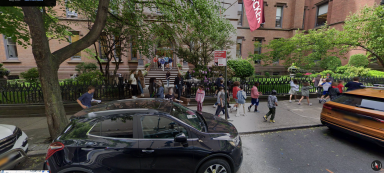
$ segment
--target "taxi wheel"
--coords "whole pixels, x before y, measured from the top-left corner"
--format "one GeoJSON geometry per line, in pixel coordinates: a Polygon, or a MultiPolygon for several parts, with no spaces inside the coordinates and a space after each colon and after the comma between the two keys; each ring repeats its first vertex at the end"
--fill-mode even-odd
{"type": "Polygon", "coordinates": [[[226,161],[222,159],[211,159],[213,160],[206,161],[199,169],[198,173],[231,173],[231,168],[227,162],[228,161],[226,161]]]}

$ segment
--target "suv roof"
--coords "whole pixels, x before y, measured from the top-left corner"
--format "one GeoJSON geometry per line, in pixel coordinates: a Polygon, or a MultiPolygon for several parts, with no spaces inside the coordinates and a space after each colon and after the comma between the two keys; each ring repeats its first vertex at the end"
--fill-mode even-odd
{"type": "Polygon", "coordinates": [[[382,89],[369,88],[365,88],[363,89],[359,89],[351,91],[345,92],[345,94],[351,94],[355,95],[366,96],[378,98],[384,98],[384,90],[382,89]]]}

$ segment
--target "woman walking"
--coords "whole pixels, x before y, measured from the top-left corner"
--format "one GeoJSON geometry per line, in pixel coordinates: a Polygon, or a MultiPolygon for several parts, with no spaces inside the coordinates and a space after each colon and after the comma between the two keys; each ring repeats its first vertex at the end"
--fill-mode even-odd
{"type": "Polygon", "coordinates": [[[141,70],[139,70],[138,73],[137,77],[138,75],[138,85],[141,93],[141,97],[144,97],[143,88],[145,88],[145,80],[141,70]]]}
{"type": "Polygon", "coordinates": [[[204,102],[205,94],[204,88],[201,84],[199,87],[199,88],[196,93],[196,97],[195,100],[196,100],[198,104],[197,107],[197,111],[202,112],[203,100],[204,102]]]}
{"type": "Polygon", "coordinates": [[[301,87],[301,92],[302,96],[300,100],[299,101],[298,105],[301,105],[301,101],[305,98],[303,97],[306,97],[309,107],[310,105],[311,107],[312,103],[310,103],[309,98],[309,90],[313,88],[314,87],[310,86],[309,82],[304,82],[303,85],[302,89],[301,87]]]}
{"type": "Polygon", "coordinates": [[[236,103],[235,104],[230,110],[231,113],[236,108],[237,111],[238,105],[238,101],[237,92],[240,91],[239,85],[240,87],[240,83],[239,81],[235,81],[234,84],[234,86],[232,90],[233,96],[234,99],[236,103]]]}
{"type": "Polygon", "coordinates": [[[299,91],[299,88],[298,81],[296,80],[291,81],[293,80],[290,81],[290,86],[291,88],[289,92],[290,96],[289,102],[293,102],[290,100],[292,99],[292,95],[294,95],[294,97],[295,101],[299,101],[297,99],[297,91],[299,91]]]}
{"type": "Polygon", "coordinates": [[[134,99],[138,98],[136,97],[137,95],[137,85],[136,74],[136,70],[132,70],[131,73],[130,78],[132,90],[132,98],[134,99]]]}
{"type": "Polygon", "coordinates": [[[166,76],[167,83],[167,87],[169,87],[170,77],[171,73],[170,75],[170,71],[167,71],[166,76]]]}
{"type": "Polygon", "coordinates": [[[245,108],[245,102],[247,95],[246,97],[246,92],[243,91],[243,87],[241,86],[240,85],[240,89],[237,93],[237,96],[238,100],[237,98],[238,106],[240,108],[238,108],[236,116],[237,116],[237,117],[241,115],[245,116],[246,115],[245,111],[246,113],[245,108]]]}

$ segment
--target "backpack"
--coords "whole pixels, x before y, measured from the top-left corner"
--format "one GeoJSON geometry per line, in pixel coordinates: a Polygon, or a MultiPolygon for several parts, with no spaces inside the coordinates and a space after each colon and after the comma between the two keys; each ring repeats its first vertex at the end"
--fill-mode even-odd
{"type": "Polygon", "coordinates": [[[244,91],[240,90],[240,92],[239,90],[237,94],[238,102],[238,103],[242,104],[245,103],[245,98],[243,94],[244,91]]]}

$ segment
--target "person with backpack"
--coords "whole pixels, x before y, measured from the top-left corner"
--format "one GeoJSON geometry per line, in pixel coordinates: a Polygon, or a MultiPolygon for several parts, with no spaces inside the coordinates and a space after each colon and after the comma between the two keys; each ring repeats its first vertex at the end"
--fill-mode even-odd
{"type": "Polygon", "coordinates": [[[324,83],[322,83],[323,89],[323,94],[320,99],[319,102],[320,103],[325,103],[326,101],[329,97],[329,93],[328,91],[332,84],[330,79],[328,79],[330,78],[326,79],[324,83]]]}
{"type": "Polygon", "coordinates": [[[245,116],[246,115],[245,110],[245,101],[247,97],[246,94],[247,93],[243,91],[243,86],[240,86],[240,90],[237,92],[237,96],[238,100],[237,98],[238,107],[236,117],[237,115],[237,117],[241,115],[245,116]]]}
{"type": "Polygon", "coordinates": [[[338,87],[338,83],[334,82],[333,84],[332,82],[330,89],[329,87],[328,91],[330,98],[331,102],[332,101],[337,98],[340,93],[340,91],[338,87]]]}
{"type": "Polygon", "coordinates": [[[215,92],[215,97],[217,97],[217,92],[219,91],[220,83],[221,85],[221,80],[223,80],[223,77],[222,76],[224,75],[220,74],[218,78],[216,80],[215,84],[217,88],[215,92]]]}
{"type": "Polygon", "coordinates": [[[257,109],[257,108],[259,104],[259,96],[261,93],[262,92],[258,92],[258,88],[259,84],[258,82],[255,82],[253,88],[251,90],[251,104],[248,108],[249,113],[250,111],[252,106],[255,106],[254,112],[260,112],[257,109]]]}
{"type": "Polygon", "coordinates": [[[291,80],[290,82],[290,86],[291,88],[289,92],[290,96],[289,102],[291,103],[293,101],[291,101],[293,94],[294,96],[295,101],[299,101],[297,99],[297,95],[296,97],[298,90],[299,92],[299,88],[300,88],[298,84],[298,82],[295,78],[295,80],[291,80]]]}
{"type": "Polygon", "coordinates": [[[271,123],[275,123],[275,119],[274,121],[276,110],[276,106],[278,106],[277,101],[278,103],[278,100],[276,96],[277,93],[276,90],[272,90],[271,96],[270,94],[268,97],[268,104],[269,112],[263,117],[265,122],[267,122],[269,116],[271,115],[270,122],[271,123]]]}
{"type": "MultiPolygon", "coordinates": [[[[225,81],[221,80],[219,85],[216,87],[220,88],[221,87],[225,88],[223,84],[224,82],[225,81]]],[[[217,102],[212,106],[215,108],[216,108],[216,105],[220,104],[217,102]]]]}

